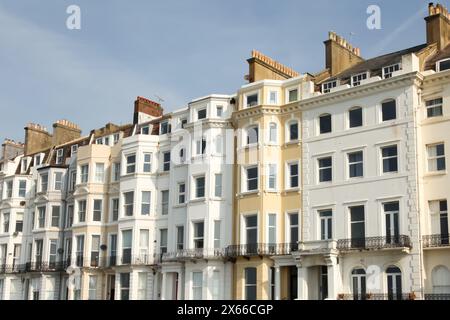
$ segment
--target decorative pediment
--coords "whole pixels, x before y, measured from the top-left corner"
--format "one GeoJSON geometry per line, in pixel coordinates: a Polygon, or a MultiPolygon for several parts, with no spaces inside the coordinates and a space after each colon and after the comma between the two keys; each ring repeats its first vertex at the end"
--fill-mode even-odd
{"type": "Polygon", "coordinates": [[[40,195],[36,197],[34,201],[35,204],[41,203],[48,202],[48,200],[49,200],[47,195],[40,195]]]}
{"type": "Polygon", "coordinates": [[[87,187],[83,186],[84,187],[78,187],[74,193],[73,194],[74,197],[81,195],[85,195],[89,193],[89,189],[87,187]]]}
{"type": "Polygon", "coordinates": [[[12,206],[11,201],[7,200],[6,200],[2,202],[0,206],[0,210],[6,209],[10,209],[12,206]]]}

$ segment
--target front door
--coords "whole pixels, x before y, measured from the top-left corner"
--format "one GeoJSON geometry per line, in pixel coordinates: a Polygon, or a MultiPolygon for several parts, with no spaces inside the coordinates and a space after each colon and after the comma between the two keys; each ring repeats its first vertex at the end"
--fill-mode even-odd
{"type": "Polygon", "coordinates": [[[115,275],[108,275],[107,288],[108,299],[111,300],[115,300],[115,275]]]}
{"type": "Polygon", "coordinates": [[[320,266],[320,270],[319,289],[319,298],[320,300],[324,300],[328,298],[328,267],[326,266],[320,266]]]}
{"type": "Polygon", "coordinates": [[[297,277],[298,279],[297,272],[297,268],[296,266],[293,266],[289,267],[289,272],[290,286],[289,284],[290,292],[289,290],[290,295],[289,296],[290,300],[294,300],[298,298],[298,292],[297,288],[298,282],[297,277]]]}

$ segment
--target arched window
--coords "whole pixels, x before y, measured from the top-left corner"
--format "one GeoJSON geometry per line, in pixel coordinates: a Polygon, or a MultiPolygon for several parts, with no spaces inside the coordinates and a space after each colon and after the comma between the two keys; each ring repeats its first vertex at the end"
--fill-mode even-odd
{"type": "Polygon", "coordinates": [[[277,124],[275,122],[271,122],[270,124],[269,122],[269,142],[272,143],[277,143],[277,124]]]}
{"type": "Polygon", "coordinates": [[[185,150],[184,148],[181,148],[179,152],[180,162],[180,163],[184,163],[186,159],[185,150]]]}
{"type": "Polygon", "coordinates": [[[332,118],[330,114],[324,114],[319,117],[320,134],[323,134],[332,132],[332,118]]]}
{"type": "Polygon", "coordinates": [[[258,143],[258,126],[251,126],[247,128],[247,145],[249,145],[258,143]]]}
{"type": "Polygon", "coordinates": [[[363,125],[362,112],[362,108],[360,107],[355,107],[349,110],[349,128],[361,127],[363,125]]]}
{"type": "Polygon", "coordinates": [[[394,266],[389,266],[386,270],[387,277],[387,281],[388,299],[391,300],[402,300],[402,280],[401,271],[398,267],[394,266]]]}
{"type": "Polygon", "coordinates": [[[385,121],[393,120],[397,118],[396,103],[396,101],[392,99],[382,102],[382,119],[383,123],[385,121]]]}
{"type": "Polygon", "coordinates": [[[365,300],[366,298],[366,273],[364,269],[360,268],[354,268],[351,274],[353,296],[354,300],[365,300]]]}
{"type": "Polygon", "coordinates": [[[298,122],[297,120],[293,120],[289,122],[288,121],[287,129],[288,127],[287,138],[288,136],[288,141],[295,141],[299,139],[299,127],[298,122]]]}
{"type": "Polygon", "coordinates": [[[433,269],[432,274],[433,293],[436,294],[450,294],[450,272],[448,268],[444,266],[438,266],[433,269]]]}

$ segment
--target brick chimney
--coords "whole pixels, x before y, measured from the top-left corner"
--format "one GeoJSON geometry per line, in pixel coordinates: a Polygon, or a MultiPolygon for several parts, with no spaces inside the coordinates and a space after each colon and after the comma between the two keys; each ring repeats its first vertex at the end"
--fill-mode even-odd
{"type": "Polygon", "coordinates": [[[53,124],[53,130],[52,145],[59,145],[77,139],[81,136],[81,130],[79,126],[67,120],[59,120],[53,124]]]}
{"type": "Polygon", "coordinates": [[[160,104],[145,98],[138,96],[135,102],[133,122],[135,124],[150,121],[163,115],[163,109],[160,104]]]}
{"type": "Polygon", "coordinates": [[[24,150],[24,144],[20,142],[16,142],[13,140],[9,139],[5,139],[2,145],[2,154],[0,158],[1,159],[7,159],[9,160],[14,158],[19,155],[23,154],[24,150]]]}
{"type": "Polygon", "coordinates": [[[438,50],[441,50],[447,46],[450,42],[450,16],[448,11],[445,7],[440,4],[429,3],[428,9],[429,13],[427,17],[425,18],[426,24],[427,40],[427,44],[430,45],[437,42],[438,50]]]}
{"type": "Polygon", "coordinates": [[[333,32],[329,32],[328,40],[324,41],[325,47],[326,66],[330,71],[331,76],[334,76],[339,73],[365,60],[360,56],[360,49],[352,46],[347,40],[333,32]]]}
{"type": "Polygon", "coordinates": [[[249,67],[249,74],[244,77],[251,83],[256,81],[268,79],[275,80],[284,80],[295,77],[298,77],[300,74],[292,69],[278,62],[256,50],[253,50],[251,58],[247,60],[249,67]]]}
{"type": "Polygon", "coordinates": [[[29,155],[48,148],[52,146],[52,135],[48,132],[46,128],[38,124],[30,123],[25,127],[25,144],[24,151],[25,155],[29,155]]]}

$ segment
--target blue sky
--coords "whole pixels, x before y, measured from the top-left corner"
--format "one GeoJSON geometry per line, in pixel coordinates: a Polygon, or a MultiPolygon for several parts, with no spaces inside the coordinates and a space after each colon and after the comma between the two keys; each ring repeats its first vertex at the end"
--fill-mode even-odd
{"type": "MultiPolygon", "coordinates": [[[[232,94],[245,82],[243,78],[247,71],[246,61],[252,49],[257,49],[300,72],[318,72],[324,67],[324,45],[329,30],[336,31],[362,50],[362,55],[366,58],[420,44],[425,42],[425,18],[428,1],[410,0],[382,1],[348,0],[331,1],[325,0],[226,0],[158,0],[69,0],[0,0],[0,140],[6,137],[23,141],[23,129],[26,123],[35,122],[51,128],[51,124],[58,119],[68,119],[80,125],[84,134],[109,122],[120,124],[132,122],[133,100],[139,95],[155,100],[157,95],[164,99],[163,106],[167,112],[184,106],[191,99],[213,93],[232,94]],[[67,30],[66,25],[66,9],[71,3],[81,7],[81,30],[67,30]],[[366,9],[371,3],[381,7],[382,30],[368,30],[366,9]]],[[[441,1],[448,6],[450,1],[441,1]]]]}

